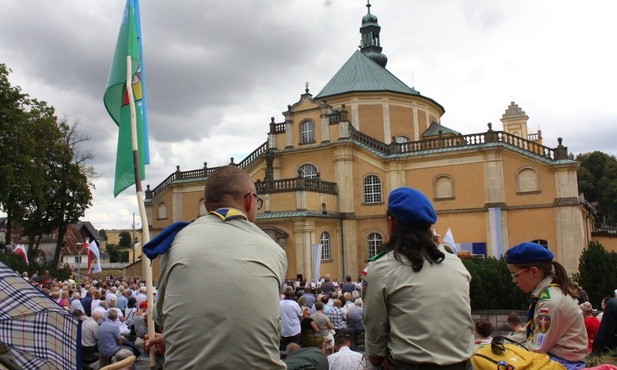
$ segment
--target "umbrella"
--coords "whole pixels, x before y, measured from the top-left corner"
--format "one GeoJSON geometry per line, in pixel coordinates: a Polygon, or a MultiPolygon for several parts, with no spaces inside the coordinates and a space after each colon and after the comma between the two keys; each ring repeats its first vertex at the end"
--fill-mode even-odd
{"type": "Polygon", "coordinates": [[[67,311],[34,287],[15,272],[0,262],[0,341],[5,343],[18,366],[24,369],[81,369],[80,353],[81,333],[80,327],[81,322],[67,311]]]}

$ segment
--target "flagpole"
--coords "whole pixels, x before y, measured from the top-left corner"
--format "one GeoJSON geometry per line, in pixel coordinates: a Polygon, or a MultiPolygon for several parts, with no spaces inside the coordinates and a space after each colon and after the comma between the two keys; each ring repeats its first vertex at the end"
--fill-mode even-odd
{"type": "MultiPolygon", "coordinates": [[[[132,87],[132,62],[131,55],[127,55],[127,69],[126,88],[130,107],[131,129],[134,173],[135,179],[136,193],[142,225],[142,245],[146,243],[150,240],[147,215],[145,209],[143,193],[140,174],[139,151],[137,139],[136,112],[135,104],[132,87]]],[[[153,280],[152,275],[151,262],[143,252],[141,257],[142,265],[142,273],[146,279],[147,297],[147,315],[148,337],[155,338],[155,329],[152,317],[154,304],[153,295],[153,280]]],[[[152,346],[149,357],[151,369],[155,367],[156,362],[154,348],[152,346]]]]}

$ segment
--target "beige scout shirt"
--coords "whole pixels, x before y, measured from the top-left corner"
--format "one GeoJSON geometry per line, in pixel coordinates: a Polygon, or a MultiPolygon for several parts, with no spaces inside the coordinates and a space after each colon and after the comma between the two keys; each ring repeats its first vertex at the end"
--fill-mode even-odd
{"type": "Polygon", "coordinates": [[[440,263],[431,264],[425,261],[422,271],[414,272],[411,267],[395,260],[393,252],[389,252],[378,259],[369,263],[366,279],[367,283],[364,305],[365,346],[367,355],[374,356],[390,356],[396,360],[411,363],[427,363],[441,365],[449,365],[464,361],[470,358],[474,352],[473,335],[473,324],[470,305],[469,288],[471,276],[457,256],[447,253],[444,260],[440,263]]]}
{"type": "Polygon", "coordinates": [[[248,367],[258,369],[286,369],[285,364],[280,360],[279,347],[279,294],[287,268],[286,255],[282,248],[255,225],[243,219],[223,221],[215,215],[205,215],[177,233],[171,248],[161,256],[160,274],[155,315],[155,320],[162,328],[166,348],[164,369],[240,369],[248,367]]]}
{"type": "Polygon", "coordinates": [[[551,285],[552,277],[547,277],[532,291],[532,296],[539,298],[534,313],[535,328],[532,337],[524,344],[528,349],[535,352],[547,353],[572,362],[576,362],[584,360],[588,353],[587,334],[582,313],[577,301],[573,297],[563,294],[559,286],[551,285]]]}

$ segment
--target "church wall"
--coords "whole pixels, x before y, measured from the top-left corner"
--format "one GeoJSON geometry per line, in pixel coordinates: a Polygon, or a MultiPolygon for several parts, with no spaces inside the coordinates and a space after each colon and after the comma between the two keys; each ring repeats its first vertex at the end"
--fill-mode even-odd
{"type": "Polygon", "coordinates": [[[388,236],[386,220],[385,205],[384,208],[384,212],[365,218],[356,220],[357,226],[357,241],[358,269],[359,272],[368,264],[368,244],[367,239],[370,233],[377,233],[381,234],[384,243],[388,241],[388,236]]]}
{"type": "Polygon", "coordinates": [[[528,206],[531,204],[552,204],[556,196],[556,191],[554,171],[551,167],[525,158],[509,152],[503,151],[502,156],[503,160],[504,182],[506,197],[508,206],[528,206]],[[519,177],[524,170],[536,172],[537,178],[537,190],[532,190],[528,180],[525,184],[520,184],[519,181],[526,182],[519,177]],[[524,186],[530,186],[529,190],[524,186]],[[522,189],[520,185],[524,185],[522,189]]]}
{"type": "Polygon", "coordinates": [[[485,203],[482,191],[478,191],[484,188],[484,182],[483,163],[480,157],[474,154],[465,156],[461,155],[454,157],[445,157],[432,159],[426,158],[407,163],[406,172],[406,180],[407,186],[416,188],[425,194],[433,204],[436,210],[449,209],[463,210],[471,208],[483,207],[485,203]],[[435,184],[436,179],[441,176],[451,177],[454,188],[454,199],[437,199],[435,184]]]}
{"type": "Polygon", "coordinates": [[[557,251],[556,240],[556,234],[554,222],[554,208],[535,208],[517,209],[515,210],[511,209],[507,211],[508,225],[511,231],[507,243],[509,247],[513,246],[520,243],[535,240],[546,240],[551,251],[559,258],[557,251]],[[550,220],[551,222],[544,222],[550,220]]]}
{"type": "Polygon", "coordinates": [[[374,103],[368,103],[360,102],[358,107],[359,119],[358,119],[360,130],[364,133],[382,142],[390,142],[390,138],[384,138],[383,119],[383,108],[382,104],[374,103]]]}
{"type": "Polygon", "coordinates": [[[414,130],[413,111],[411,107],[398,105],[390,104],[390,136],[386,141],[386,143],[390,143],[393,136],[403,136],[407,137],[409,141],[414,141],[414,130]]]}
{"type": "Polygon", "coordinates": [[[455,243],[488,243],[488,237],[485,230],[487,210],[477,210],[469,212],[459,213],[437,212],[437,222],[434,226],[434,229],[443,236],[450,227],[455,243]]]}

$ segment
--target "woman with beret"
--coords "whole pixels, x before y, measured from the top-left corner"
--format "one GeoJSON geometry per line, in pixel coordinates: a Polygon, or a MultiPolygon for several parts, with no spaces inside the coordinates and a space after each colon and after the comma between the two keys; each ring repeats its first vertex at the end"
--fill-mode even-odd
{"type": "Polygon", "coordinates": [[[364,307],[365,350],[370,362],[375,366],[386,369],[435,369],[462,370],[471,369],[468,359],[474,354],[473,331],[469,293],[471,276],[457,256],[440,251],[434,241],[431,227],[437,220],[433,207],[423,194],[414,189],[403,187],[391,192],[388,198],[387,221],[389,240],[369,263],[365,278],[366,285],[364,307]]]}
{"type": "Polygon", "coordinates": [[[581,369],[585,367],[584,360],[588,353],[587,342],[587,334],[583,318],[576,296],[576,292],[571,288],[569,279],[563,266],[554,260],[553,254],[546,248],[535,243],[525,242],[510,248],[506,253],[506,261],[514,283],[524,292],[532,294],[526,329],[527,339],[524,345],[531,351],[545,353],[568,369],[581,369]]]}

